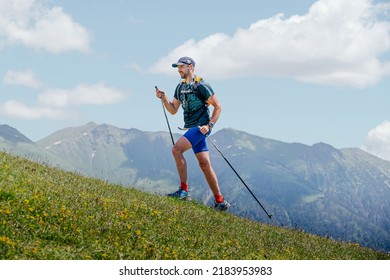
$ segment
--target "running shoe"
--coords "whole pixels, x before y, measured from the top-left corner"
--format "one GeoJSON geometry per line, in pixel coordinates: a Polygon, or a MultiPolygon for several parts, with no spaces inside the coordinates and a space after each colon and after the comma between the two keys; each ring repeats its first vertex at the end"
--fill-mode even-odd
{"type": "Polygon", "coordinates": [[[225,211],[231,207],[230,203],[229,203],[225,200],[221,203],[219,203],[215,202],[214,207],[214,209],[221,211],[225,211]]]}
{"type": "Polygon", "coordinates": [[[190,193],[180,188],[179,189],[179,190],[173,193],[167,195],[168,197],[172,197],[176,198],[180,200],[189,200],[191,199],[189,194],[190,193]]]}

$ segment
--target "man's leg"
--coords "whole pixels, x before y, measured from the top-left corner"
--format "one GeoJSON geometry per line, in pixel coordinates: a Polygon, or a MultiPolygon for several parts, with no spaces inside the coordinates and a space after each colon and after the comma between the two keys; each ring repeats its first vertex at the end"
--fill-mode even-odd
{"type": "Polygon", "coordinates": [[[172,153],[175,160],[179,177],[181,182],[188,184],[187,165],[186,161],[183,154],[192,147],[191,143],[184,137],[181,137],[176,143],[172,149],[172,153]]]}
{"type": "Polygon", "coordinates": [[[204,151],[196,154],[196,157],[199,163],[199,165],[204,174],[207,181],[212,192],[213,192],[214,196],[221,196],[221,194],[219,186],[217,177],[211,165],[211,163],[208,151],[204,151]]]}
{"type": "Polygon", "coordinates": [[[231,205],[225,201],[221,193],[217,177],[212,167],[207,146],[207,143],[204,135],[200,133],[198,129],[194,128],[195,129],[191,129],[177,142],[178,146],[173,148],[173,152],[176,162],[180,178],[182,181],[187,183],[187,167],[186,162],[183,155],[184,152],[192,147],[198,161],[200,167],[208,183],[210,188],[214,195],[215,201],[214,208],[218,210],[223,211],[227,210],[231,205]]]}

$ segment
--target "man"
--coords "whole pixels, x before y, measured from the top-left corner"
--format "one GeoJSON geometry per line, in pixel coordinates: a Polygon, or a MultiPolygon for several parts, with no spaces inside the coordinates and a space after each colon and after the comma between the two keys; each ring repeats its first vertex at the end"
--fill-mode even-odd
{"type": "Polygon", "coordinates": [[[211,165],[206,138],[210,134],[213,127],[219,118],[222,108],[211,86],[198,77],[194,74],[195,62],[191,57],[183,57],[171,66],[177,69],[183,81],[177,85],[172,102],[168,99],[163,91],[156,89],[156,96],[162,100],[166,109],[172,114],[176,114],[181,104],[184,112],[184,119],[186,132],[176,143],[173,147],[172,151],[176,164],[181,184],[179,190],[173,193],[168,195],[169,196],[187,200],[189,197],[187,171],[187,164],[183,154],[191,148],[193,150],[210,188],[214,195],[215,201],[214,208],[222,211],[226,210],[230,207],[229,203],[225,201],[221,193],[217,177],[211,165]],[[213,111],[210,117],[209,105],[213,105],[213,111]]]}

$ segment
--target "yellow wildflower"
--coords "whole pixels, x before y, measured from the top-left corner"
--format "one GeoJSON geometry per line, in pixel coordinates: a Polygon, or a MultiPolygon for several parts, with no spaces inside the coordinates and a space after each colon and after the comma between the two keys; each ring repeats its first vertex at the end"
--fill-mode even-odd
{"type": "Polygon", "coordinates": [[[0,243],[2,243],[6,244],[10,246],[14,246],[14,242],[11,242],[13,241],[9,238],[5,236],[0,236],[0,243]]]}

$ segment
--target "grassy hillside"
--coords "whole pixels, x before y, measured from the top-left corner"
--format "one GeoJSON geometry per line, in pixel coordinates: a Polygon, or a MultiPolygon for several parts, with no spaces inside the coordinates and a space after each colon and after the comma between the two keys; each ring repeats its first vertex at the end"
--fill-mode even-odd
{"type": "Polygon", "coordinates": [[[253,222],[225,213],[221,213],[194,202],[187,203],[109,184],[95,179],[90,179],[31,162],[27,160],[0,153],[0,259],[390,259],[390,255],[361,247],[357,245],[338,242],[301,232],[253,222]]]}

